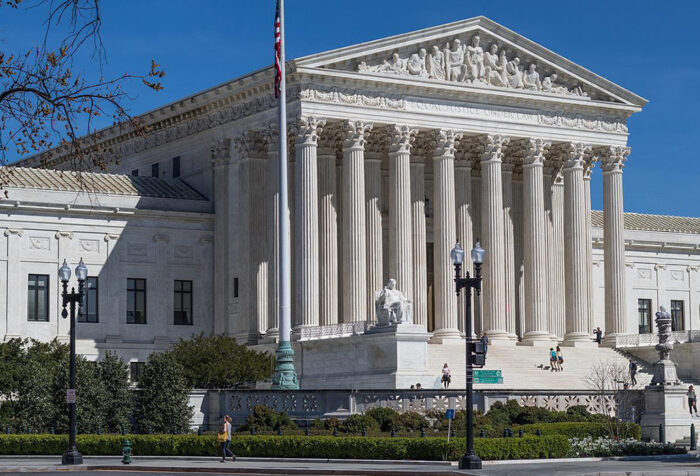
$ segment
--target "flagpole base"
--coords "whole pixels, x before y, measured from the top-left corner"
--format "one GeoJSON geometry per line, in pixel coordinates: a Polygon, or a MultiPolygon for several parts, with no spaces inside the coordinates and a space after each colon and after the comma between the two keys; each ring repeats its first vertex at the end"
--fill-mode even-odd
{"type": "Polygon", "coordinates": [[[299,390],[299,385],[298,378],[294,368],[293,357],[294,359],[294,351],[291,345],[290,341],[280,341],[276,353],[276,362],[275,371],[272,378],[272,384],[271,388],[277,390],[299,390]]]}

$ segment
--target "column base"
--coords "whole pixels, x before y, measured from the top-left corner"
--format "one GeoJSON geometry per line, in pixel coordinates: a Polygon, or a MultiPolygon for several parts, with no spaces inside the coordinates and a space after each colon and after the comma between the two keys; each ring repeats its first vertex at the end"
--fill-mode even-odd
{"type": "Polygon", "coordinates": [[[441,343],[446,341],[450,341],[463,340],[460,332],[457,328],[451,329],[444,328],[435,330],[429,340],[430,343],[441,343]]]}
{"type": "Polygon", "coordinates": [[[517,335],[513,333],[509,333],[507,337],[511,340],[516,342],[520,340],[519,339],[517,335]]]}
{"type": "Polygon", "coordinates": [[[539,346],[544,347],[557,345],[552,341],[550,334],[546,332],[542,331],[532,331],[534,332],[529,332],[524,335],[522,341],[518,343],[518,345],[531,346],[539,346]]]}
{"type": "Polygon", "coordinates": [[[559,345],[567,347],[597,347],[597,343],[593,340],[589,334],[585,333],[569,333],[565,335],[564,341],[559,345]]]}
{"type": "Polygon", "coordinates": [[[616,346],[616,338],[619,333],[616,333],[612,334],[606,334],[602,340],[601,346],[613,348],[616,346]]]}

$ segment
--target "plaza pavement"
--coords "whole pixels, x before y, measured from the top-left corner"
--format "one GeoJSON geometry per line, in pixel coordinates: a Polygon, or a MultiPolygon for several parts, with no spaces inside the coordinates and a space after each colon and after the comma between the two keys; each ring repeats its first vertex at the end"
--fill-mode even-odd
{"type": "Polygon", "coordinates": [[[678,455],[662,457],[596,458],[494,462],[485,462],[483,470],[460,470],[453,462],[355,460],[240,458],[235,462],[220,463],[218,457],[133,457],[131,465],[122,465],[120,457],[85,457],[83,465],[68,467],[60,465],[60,456],[0,456],[0,473],[8,474],[17,473],[25,474],[40,473],[44,475],[69,473],[76,476],[109,472],[125,473],[131,476],[154,474],[203,474],[300,475],[304,474],[315,475],[383,476],[421,474],[438,476],[447,475],[524,476],[539,475],[652,476],[700,476],[700,455],[693,453],[687,455],[678,455]]]}

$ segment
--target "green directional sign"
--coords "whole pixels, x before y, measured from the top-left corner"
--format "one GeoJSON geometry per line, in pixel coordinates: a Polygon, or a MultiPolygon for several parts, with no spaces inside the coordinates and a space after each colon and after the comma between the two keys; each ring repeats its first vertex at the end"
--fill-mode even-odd
{"type": "Polygon", "coordinates": [[[473,383],[478,384],[503,384],[502,371],[500,370],[473,370],[473,383]]]}

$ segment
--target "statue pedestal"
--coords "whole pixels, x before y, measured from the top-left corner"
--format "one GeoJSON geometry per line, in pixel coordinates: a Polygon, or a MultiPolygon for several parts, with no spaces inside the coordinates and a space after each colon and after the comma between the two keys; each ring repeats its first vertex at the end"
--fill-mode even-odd
{"type": "Polygon", "coordinates": [[[664,425],[666,441],[674,442],[685,437],[690,434],[690,426],[693,420],[690,416],[687,406],[686,387],[682,385],[649,385],[644,389],[645,403],[645,410],[641,418],[642,438],[658,441],[659,437],[659,424],[664,425]]]}
{"type": "Polygon", "coordinates": [[[390,324],[383,326],[376,326],[363,335],[298,342],[301,348],[297,354],[297,368],[301,370],[301,386],[305,389],[346,389],[350,388],[379,389],[409,388],[419,382],[424,388],[433,388],[436,378],[439,385],[439,377],[428,371],[428,343],[429,335],[422,326],[409,324],[390,324]]]}

